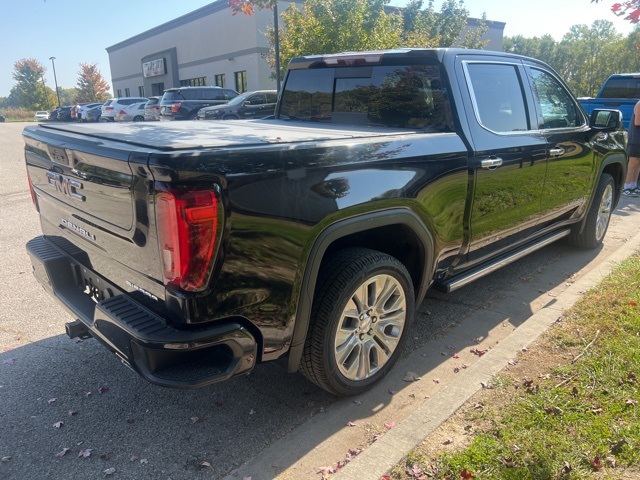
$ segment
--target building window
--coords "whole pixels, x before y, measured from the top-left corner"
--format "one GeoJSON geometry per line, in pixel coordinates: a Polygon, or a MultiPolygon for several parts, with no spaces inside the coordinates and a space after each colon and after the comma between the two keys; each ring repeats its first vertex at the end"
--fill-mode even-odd
{"type": "Polygon", "coordinates": [[[155,83],[151,84],[151,92],[152,96],[162,96],[164,92],[164,82],[159,82],[161,83],[155,83]]]}
{"type": "Polygon", "coordinates": [[[184,80],[180,80],[180,86],[206,86],[207,84],[207,78],[205,77],[199,77],[197,78],[188,79],[184,80]]]}
{"type": "Polygon", "coordinates": [[[129,97],[131,96],[130,94],[130,90],[129,88],[125,88],[125,97],[129,97]]]}
{"type": "Polygon", "coordinates": [[[139,96],[141,97],[145,97],[145,90],[144,86],[139,86],[138,88],[139,92],[139,96]]]}
{"type": "Polygon", "coordinates": [[[118,89],[117,92],[117,97],[122,97],[122,93],[121,89],[118,89]]]}
{"type": "Polygon", "coordinates": [[[239,71],[234,73],[235,79],[235,89],[240,93],[246,92],[247,90],[247,72],[245,71],[239,71]]]}
{"type": "Polygon", "coordinates": [[[225,74],[218,74],[216,75],[215,76],[215,86],[222,87],[226,87],[226,81],[225,74]]]}

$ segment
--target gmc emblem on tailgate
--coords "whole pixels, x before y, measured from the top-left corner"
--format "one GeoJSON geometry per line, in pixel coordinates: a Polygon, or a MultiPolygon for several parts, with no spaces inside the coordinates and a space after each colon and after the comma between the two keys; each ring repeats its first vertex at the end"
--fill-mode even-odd
{"type": "Polygon", "coordinates": [[[71,198],[80,201],[85,201],[86,197],[78,193],[77,190],[82,189],[82,183],[76,180],[64,176],[54,172],[48,171],[46,175],[50,186],[54,189],[71,198]]]}

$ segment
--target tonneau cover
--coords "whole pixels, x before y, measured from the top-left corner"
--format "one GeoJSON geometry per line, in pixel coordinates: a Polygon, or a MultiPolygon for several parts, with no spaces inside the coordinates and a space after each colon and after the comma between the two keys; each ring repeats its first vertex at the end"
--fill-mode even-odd
{"type": "Polygon", "coordinates": [[[411,130],[380,127],[350,126],[338,124],[313,124],[306,122],[275,120],[239,120],[237,121],[190,121],[79,124],[64,124],[52,123],[40,124],[42,128],[90,136],[94,138],[126,143],[140,147],[166,151],[205,148],[247,147],[254,145],[340,139],[374,137],[383,135],[404,134],[411,133],[411,130]]]}

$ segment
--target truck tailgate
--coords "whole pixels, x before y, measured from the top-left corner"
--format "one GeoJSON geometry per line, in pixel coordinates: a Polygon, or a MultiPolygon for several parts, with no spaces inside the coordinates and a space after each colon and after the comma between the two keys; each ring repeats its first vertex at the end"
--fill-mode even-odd
{"type": "Polygon", "coordinates": [[[121,288],[129,290],[136,286],[160,298],[164,296],[155,227],[153,223],[153,203],[148,201],[153,187],[145,170],[149,153],[130,145],[67,133],[60,135],[56,130],[39,127],[28,127],[24,130],[26,165],[36,203],[39,210],[43,233],[65,251],[75,250],[73,245],[82,251],[85,265],[102,273],[121,288]]]}

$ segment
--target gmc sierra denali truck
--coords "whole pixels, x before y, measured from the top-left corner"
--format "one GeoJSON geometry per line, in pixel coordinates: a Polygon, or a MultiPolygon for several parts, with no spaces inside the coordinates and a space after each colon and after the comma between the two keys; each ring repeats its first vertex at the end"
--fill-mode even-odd
{"type": "Polygon", "coordinates": [[[76,320],[66,324],[69,337],[95,337],[132,369],[151,382],[170,387],[200,387],[248,372],[261,362],[280,360],[334,395],[353,395],[367,390],[387,373],[401,352],[416,308],[430,288],[450,292],[562,237],[583,249],[600,246],[619,196],[627,165],[619,111],[599,110],[589,118],[555,72],[536,60],[502,53],[451,49],[403,49],[385,51],[309,56],[291,61],[274,117],[260,120],[75,125],[45,124],[25,128],[26,167],[43,234],[27,243],[36,279],[76,320]]]}

